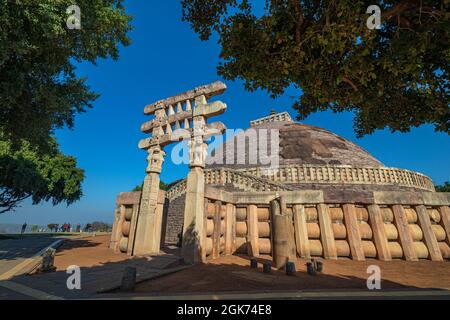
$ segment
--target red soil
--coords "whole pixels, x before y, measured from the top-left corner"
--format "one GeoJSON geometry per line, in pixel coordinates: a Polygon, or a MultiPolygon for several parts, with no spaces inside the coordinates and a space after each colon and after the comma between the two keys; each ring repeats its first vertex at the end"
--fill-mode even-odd
{"type": "Polygon", "coordinates": [[[55,258],[54,263],[58,270],[66,270],[67,267],[71,265],[76,265],[82,267],[89,267],[104,264],[110,262],[115,262],[124,260],[129,258],[126,254],[120,253],[115,253],[108,247],[109,245],[110,235],[102,235],[98,236],[66,240],[61,247],[58,248],[55,258]]]}
{"type": "Polygon", "coordinates": [[[375,260],[360,262],[349,260],[324,260],[324,273],[312,277],[306,273],[306,261],[300,260],[297,264],[297,272],[295,276],[288,276],[282,271],[272,270],[272,274],[268,275],[263,273],[260,264],[258,269],[250,269],[248,257],[230,256],[218,259],[210,263],[198,266],[167,276],[139,284],[136,290],[138,292],[168,292],[172,293],[203,292],[276,291],[305,290],[367,289],[366,283],[368,275],[367,270],[368,265],[378,265],[381,269],[382,289],[442,288],[450,288],[450,262],[443,262],[421,261],[417,262],[397,261],[386,262],[375,260]]]}
{"type": "MultiPolygon", "coordinates": [[[[426,261],[410,262],[398,260],[387,262],[372,260],[361,262],[349,260],[324,260],[324,273],[312,277],[306,273],[305,260],[299,260],[297,264],[297,272],[295,276],[288,276],[282,271],[272,270],[272,275],[262,274],[262,264],[256,269],[250,269],[248,257],[238,256],[222,257],[207,264],[200,265],[166,276],[145,282],[137,285],[136,292],[157,293],[181,293],[208,292],[271,291],[310,290],[366,289],[367,269],[368,265],[376,265],[381,268],[382,288],[387,289],[436,288],[450,288],[450,262],[438,262],[426,261]]],[[[68,240],[58,249],[55,259],[55,265],[58,270],[65,270],[68,266],[73,264],[83,267],[88,267],[128,259],[127,255],[114,252],[108,248],[110,235],[101,236],[68,240]]],[[[266,261],[261,257],[260,262],[266,261]]]]}

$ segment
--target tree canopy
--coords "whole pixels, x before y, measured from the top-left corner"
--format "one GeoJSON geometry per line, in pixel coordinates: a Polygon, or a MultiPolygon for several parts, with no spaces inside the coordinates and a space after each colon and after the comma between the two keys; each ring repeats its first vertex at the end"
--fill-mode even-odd
{"type": "Polygon", "coordinates": [[[448,181],[447,181],[442,185],[436,185],[435,188],[437,192],[450,192],[450,182],[448,181]]]}
{"type": "Polygon", "coordinates": [[[86,110],[98,96],[87,87],[86,79],[76,77],[74,63],[84,61],[96,62],[97,58],[118,57],[118,44],[129,45],[129,40],[126,34],[130,29],[129,23],[130,17],[126,15],[120,0],[78,0],[74,3],[79,6],[81,15],[81,29],[69,29],[66,23],[69,17],[66,11],[72,1],[49,0],[22,0],[18,1],[0,0],[0,126],[7,138],[17,140],[24,139],[37,144],[45,144],[54,130],[65,126],[73,128],[75,114],[86,110]]]}
{"type": "Polygon", "coordinates": [[[335,112],[351,111],[355,113],[354,129],[359,136],[372,133],[378,129],[388,128],[393,131],[409,131],[411,127],[431,123],[437,131],[450,132],[449,83],[449,64],[450,54],[448,1],[432,0],[391,0],[378,2],[353,0],[333,1],[285,0],[266,0],[264,13],[253,6],[254,1],[242,0],[182,0],[183,17],[199,35],[202,40],[208,40],[214,32],[218,35],[222,60],[218,67],[218,73],[228,80],[242,79],[247,90],[265,89],[275,97],[284,93],[287,88],[292,86],[301,89],[302,93],[293,103],[300,120],[314,112],[328,110],[335,112]],[[366,13],[368,7],[376,3],[381,9],[381,29],[369,30],[366,23],[371,14],[366,13]]]}
{"type": "Polygon", "coordinates": [[[103,222],[99,221],[95,221],[91,223],[91,226],[90,231],[95,232],[107,232],[111,231],[112,228],[110,224],[103,222]]]}
{"type": "Polygon", "coordinates": [[[19,148],[12,148],[12,143],[4,139],[0,134],[0,214],[13,209],[22,201],[28,198],[32,199],[33,204],[37,204],[43,201],[51,201],[54,205],[64,202],[70,204],[79,199],[82,195],[81,184],[84,178],[84,174],[83,170],[76,167],[76,162],[75,158],[64,155],[58,151],[58,146],[54,140],[48,144],[46,153],[41,153],[37,147],[33,147],[29,142],[24,141],[19,148]]]}
{"type": "Polygon", "coordinates": [[[82,170],[76,167],[76,160],[59,152],[54,137],[55,130],[59,128],[73,128],[75,115],[86,111],[98,95],[89,88],[85,78],[81,78],[76,75],[76,64],[86,60],[95,64],[98,58],[118,58],[119,46],[131,43],[126,33],[131,30],[131,17],[126,14],[121,0],[83,0],[71,1],[49,0],[20,0],[16,1],[0,0],[0,162],[0,212],[14,208],[23,198],[32,197],[34,204],[44,200],[52,200],[55,204],[64,201],[70,204],[81,196],[82,170]],[[67,23],[73,12],[67,12],[69,6],[75,4],[79,7],[81,16],[81,29],[69,28],[67,23]]]}
{"type": "MultiPolygon", "coordinates": [[[[170,185],[162,181],[160,181],[159,186],[160,190],[162,190],[167,191],[168,190],[170,185]]],[[[143,189],[143,183],[140,185],[136,185],[138,186],[134,187],[132,191],[134,192],[138,191],[142,191],[143,189]]]]}

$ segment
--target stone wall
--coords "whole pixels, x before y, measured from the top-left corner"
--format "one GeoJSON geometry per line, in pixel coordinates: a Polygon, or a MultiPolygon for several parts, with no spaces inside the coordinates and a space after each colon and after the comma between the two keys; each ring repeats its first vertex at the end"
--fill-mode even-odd
{"type": "Polygon", "coordinates": [[[450,193],[398,191],[311,190],[240,192],[227,191],[209,186],[204,194],[209,203],[206,218],[206,235],[204,244],[207,260],[214,259],[221,255],[227,255],[235,252],[257,257],[260,254],[273,254],[272,244],[285,243],[279,261],[293,261],[290,256],[282,256],[297,250],[297,256],[304,258],[321,257],[326,259],[349,258],[356,260],[377,259],[388,261],[394,259],[403,259],[409,261],[424,259],[436,261],[450,260],[450,193]],[[274,200],[278,201],[278,208],[282,208],[288,218],[288,227],[292,223],[293,230],[286,226],[278,228],[272,204],[274,200]],[[227,234],[227,210],[222,210],[224,204],[235,209],[232,220],[235,224],[231,229],[231,234],[227,234]],[[225,251],[227,240],[231,238],[231,253],[225,251]],[[290,234],[287,240],[280,241],[276,234],[284,236],[290,234]]]}
{"type": "Polygon", "coordinates": [[[165,244],[177,245],[179,239],[179,234],[182,233],[184,220],[185,196],[184,194],[169,202],[167,209],[167,220],[165,238],[165,244]]]}

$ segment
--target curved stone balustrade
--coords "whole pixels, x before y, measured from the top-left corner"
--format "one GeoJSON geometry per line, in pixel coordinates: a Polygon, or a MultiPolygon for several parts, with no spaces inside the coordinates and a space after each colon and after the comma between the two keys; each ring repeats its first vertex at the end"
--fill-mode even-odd
{"type": "Polygon", "coordinates": [[[185,193],[186,189],[186,184],[187,182],[185,178],[177,183],[168,190],[166,192],[166,198],[167,198],[171,201],[172,201],[180,196],[185,193]]]}
{"type": "Polygon", "coordinates": [[[290,187],[283,184],[272,181],[268,181],[265,177],[259,177],[249,174],[245,172],[221,168],[223,169],[215,169],[205,170],[205,183],[211,185],[223,185],[228,184],[232,185],[237,188],[247,191],[289,191],[294,189],[290,187]]]}
{"type": "MultiPolygon", "coordinates": [[[[273,182],[261,177],[257,177],[246,173],[230,169],[208,169],[204,171],[205,179],[205,184],[210,185],[223,185],[228,184],[245,191],[290,191],[295,189],[279,183],[273,182]]],[[[186,189],[186,178],[169,189],[166,193],[166,197],[171,201],[172,201],[185,193],[186,189]]]]}
{"type": "MultiPolygon", "coordinates": [[[[381,167],[361,167],[361,168],[345,166],[301,166],[295,165],[293,166],[284,166],[277,169],[272,169],[256,168],[236,170],[226,168],[205,170],[205,183],[209,185],[223,185],[228,184],[245,191],[288,191],[296,189],[289,187],[289,184],[353,184],[396,185],[415,188],[428,191],[435,191],[432,181],[424,175],[412,171],[393,168],[381,167]]],[[[186,180],[182,180],[167,191],[166,197],[171,201],[185,193],[186,187],[186,180]]]]}
{"type": "Polygon", "coordinates": [[[340,166],[326,166],[304,165],[292,165],[290,166],[283,166],[276,169],[254,168],[239,170],[242,172],[259,177],[265,178],[270,181],[286,184],[292,183],[299,184],[305,183],[310,184],[362,184],[385,185],[395,185],[415,188],[430,191],[436,191],[431,179],[424,175],[416,172],[402,169],[383,167],[362,167],[340,166]]]}

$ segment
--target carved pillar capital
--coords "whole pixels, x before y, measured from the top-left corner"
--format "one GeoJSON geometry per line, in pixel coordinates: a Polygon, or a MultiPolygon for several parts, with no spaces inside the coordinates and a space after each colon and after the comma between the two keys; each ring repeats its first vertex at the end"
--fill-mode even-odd
{"type": "Polygon", "coordinates": [[[205,166],[208,146],[207,145],[203,140],[203,136],[193,136],[189,142],[189,153],[190,155],[189,168],[198,167],[204,168],[205,166]]]}
{"type": "Polygon", "coordinates": [[[162,169],[162,167],[164,160],[165,153],[159,145],[158,145],[150,147],[148,150],[148,154],[147,158],[148,164],[146,171],[148,173],[160,173],[162,169]]]}
{"type": "Polygon", "coordinates": [[[204,141],[204,137],[206,130],[206,122],[204,116],[196,116],[193,120],[193,127],[191,139],[188,144],[189,144],[189,153],[190,157],[189,166],[191,168],[195,167],[199,167],[203,168],[205,167],[207,152],[207,145],[204,141]]]}

